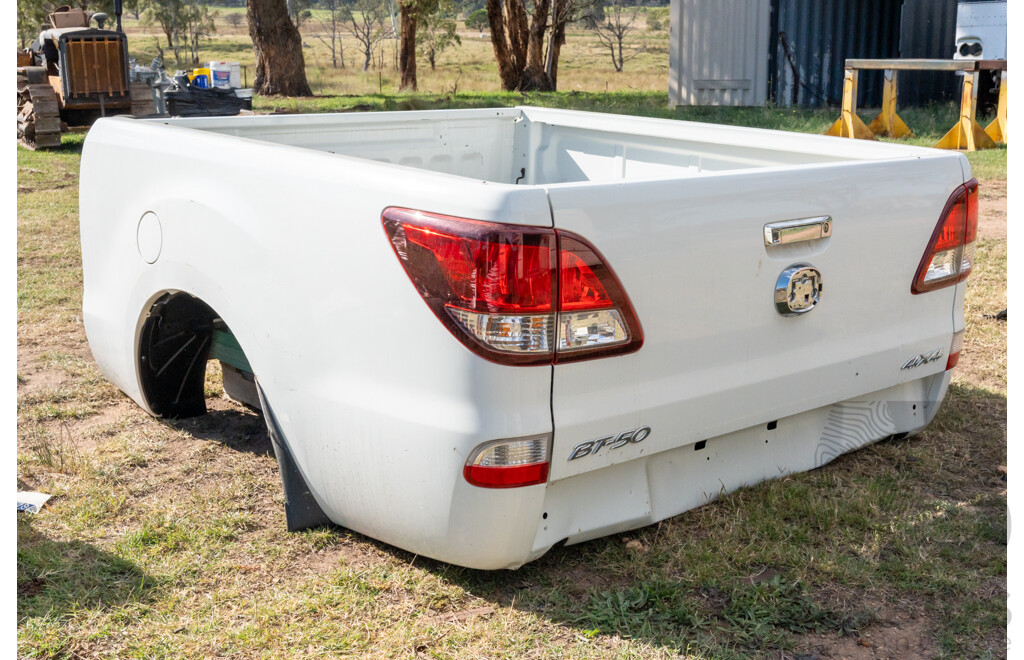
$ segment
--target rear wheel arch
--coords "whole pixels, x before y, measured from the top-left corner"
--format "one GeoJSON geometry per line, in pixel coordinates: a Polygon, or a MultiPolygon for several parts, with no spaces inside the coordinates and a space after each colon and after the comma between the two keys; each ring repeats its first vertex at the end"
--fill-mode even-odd
{"type": "MultiPolygon", "coordinates": [[[[206,363],[210,357],[216,329],[231,328],[215,309],[193,293],[178,290],[165,292],[154,297],[146,307],[140,320],[135,353],[141,393],[151,413],[159,417],[180,418],[200,416],[206,413],[205,392],[206,363]]],[[[266,422],[281,473],[285,496],[285,510],[288,529],[294,531],[332,523],[314,496],[293,456],[279,423],[258,382],[254,378],[253,389],[266,422]]],[[[236,337],[242,360],[249,366],[244,350],[236,337]]]]}
{"type": "Polygon", "coordinates": [[[159,417],[184,418],[206,414],[205,383],[206,363],[210,358],[215,330],[227,331],[238,344],[241,360],[248,365],[248,358],[223,315],[200,296],[186,290],[168,289],[151,297],[141,313],[137,328],[134,359],[141,393],[150,412],[159,417]]]}

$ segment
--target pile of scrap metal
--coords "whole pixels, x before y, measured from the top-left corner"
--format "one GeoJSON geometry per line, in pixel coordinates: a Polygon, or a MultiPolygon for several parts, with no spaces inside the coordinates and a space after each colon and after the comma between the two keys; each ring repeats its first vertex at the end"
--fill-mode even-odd
{"type": "Polygon", "coordinates": [[[251,110],[251,96],[243,97],[239,96],[236,89],[213,87],[205,88],[197,86],[183,73],[178,73],[162,93],[168,115],[174,116],[230,116],[237,115],[243,110],[251,110]]]}
{"type": "Polygon", "coordinates": [[[62,132],[77,127],[89,127],[97,118],[120,114],[130,114],[136,117],[237,115],[243,109],[251,109],[251,90],[200,88],[192,84],[187,77],[169,78],[157,59],[150,68],[138,66],[128,56],[128,42],[121,26],[122,0],[114,0],[115,30],[103,29],[108,17],[105,13],[90,13],[82,9],[63,5],[50,14],[50,27],[42,29],[28,50],[18,50],[17,69],[17,137],[20,143],[31,149],[60,147],[62,132]],[[93,20],[99,27],[89,27],[93,20]]]}

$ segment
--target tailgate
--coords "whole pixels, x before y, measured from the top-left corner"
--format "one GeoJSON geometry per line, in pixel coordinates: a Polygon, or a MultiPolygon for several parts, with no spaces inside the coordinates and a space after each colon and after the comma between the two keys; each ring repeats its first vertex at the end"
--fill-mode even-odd
{"type": "Polygon", "coordinates": [[[781,418],[943,371],[945,359],[901,371],[907,359],[940,348],[947,352],[953,331],[955,286],[912,296],[911,283],[947,198],[965,178],[957,157],[937,156],[715,173],[679,180],[570,183],[548,186],[555,226],[582,235],[601,251],[631,299],[645,336],[641,350],[629,355],[554,366],[552,404],[555,433],[551,469],[552,481],[781,418]],[[809,264],[821,272],[821,301],[808,313],[785,317],[777,312],[773,294],[781,272],[794,264],[809,264]],[[782,246],[765,247],[765,224],[831,215],[831,236],[782,246]],[[644,441],[568,461],[575,445],[643,427],[652,429],[644,441]]]}

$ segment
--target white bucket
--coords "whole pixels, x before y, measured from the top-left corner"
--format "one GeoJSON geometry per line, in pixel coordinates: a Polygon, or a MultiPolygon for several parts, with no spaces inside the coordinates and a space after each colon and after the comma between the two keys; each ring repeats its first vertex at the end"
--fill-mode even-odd
{"type": "Polygon", "coordinates": [[[231,68],[222,62],[210,62],[209,67],[211,74],[212,87],[227,89],[231,87],[231,83],[230,79],[231,73],[231,68]]]}
{"type": "Polygon", "coordinates": [[[218,61],[220,62],[210,62],[209,66],[214,77],[214,86],[219,87],[241,88],[241,68],[240,63],[236,62],[218,61]],[[218,78],[218,71],[227,71],[227,75],[226,79],[218,78]]]}

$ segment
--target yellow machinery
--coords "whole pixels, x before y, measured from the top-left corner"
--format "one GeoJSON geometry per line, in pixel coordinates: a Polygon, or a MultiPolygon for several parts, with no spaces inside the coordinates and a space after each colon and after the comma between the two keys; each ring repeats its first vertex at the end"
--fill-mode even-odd
{"type": "MultiPolygon", "coordinates": [[[[87,126],[98,117],[126,113],[138,115],[150,114],[154,111],[151,93],[147,85],[129,83],[127,40],[120,28],[120,1],[114,6],[118,22],[118,30],[109,30],[89,28],[90,16],[82,10],[63,7],[51,14],[51,29],[43,30],[28,52],[19,50],[17,74],[18,106],[18,139],[26,146],[33,149],[59,146],[61,131],[68,126],[87,126]]],[[[106,15],[94,15],[101,27],[106,15]]]]}

